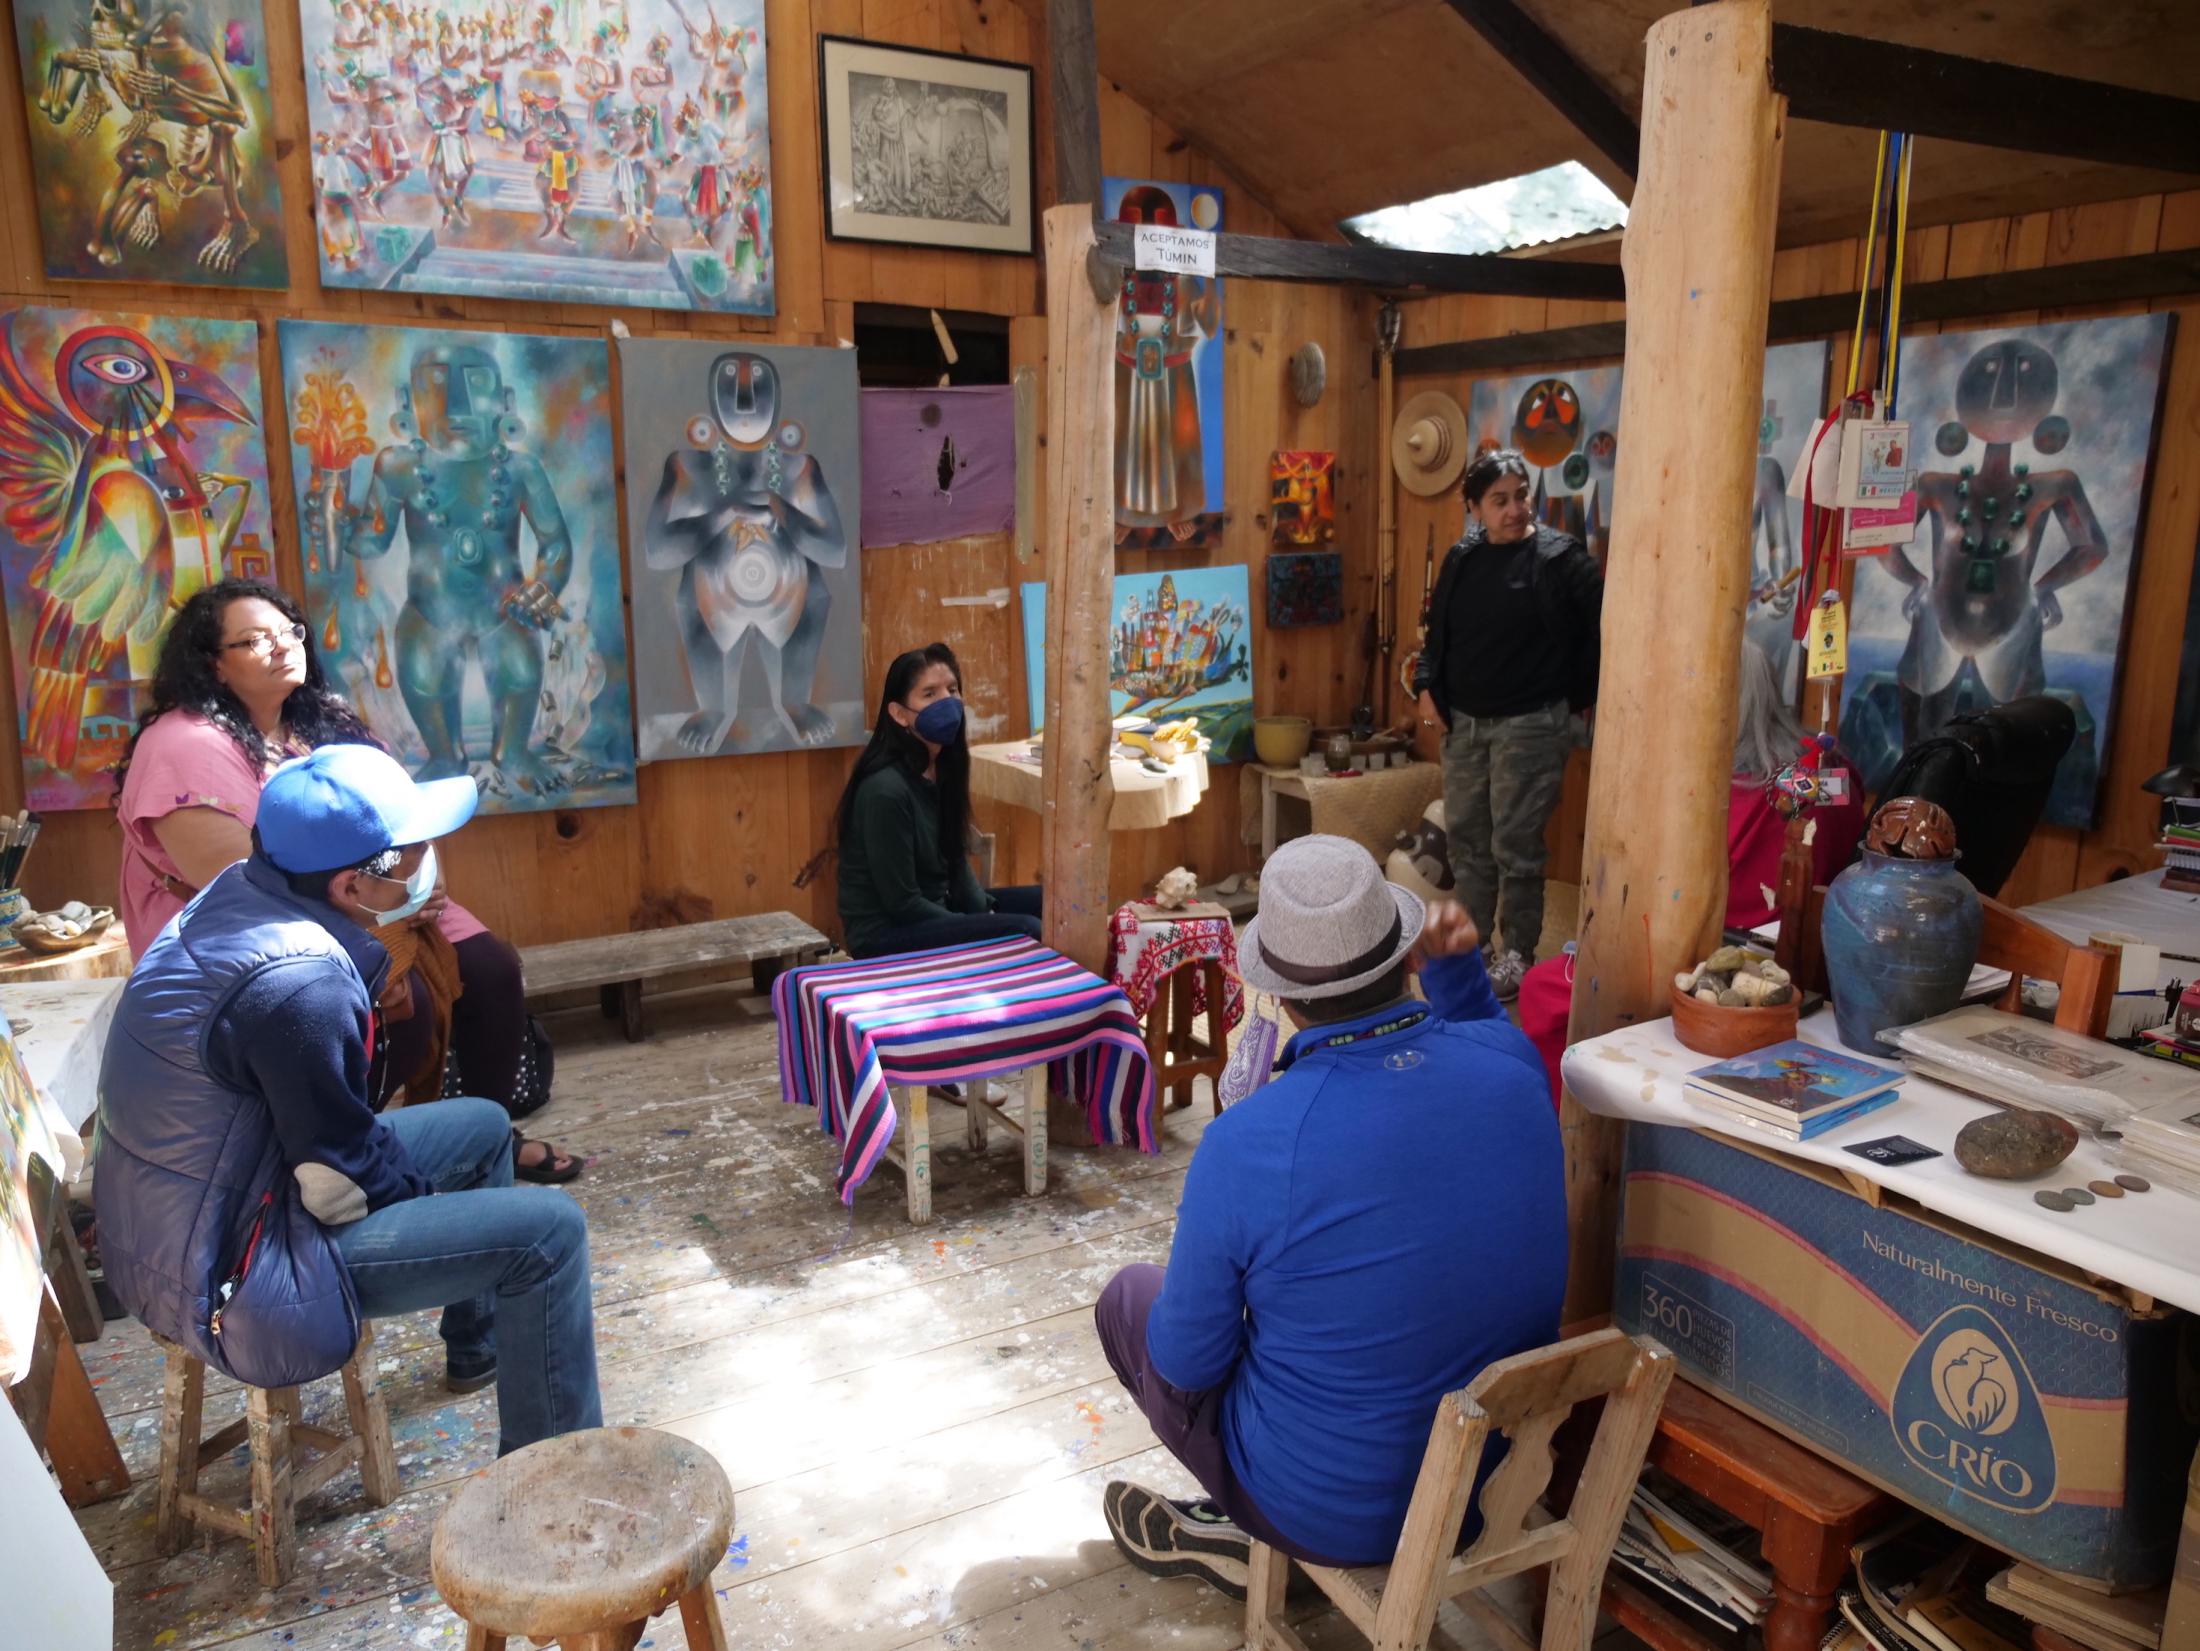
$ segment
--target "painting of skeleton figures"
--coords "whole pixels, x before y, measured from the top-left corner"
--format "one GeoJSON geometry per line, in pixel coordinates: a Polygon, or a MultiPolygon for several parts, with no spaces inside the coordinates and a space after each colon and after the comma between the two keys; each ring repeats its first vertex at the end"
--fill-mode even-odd
{"type": "Polygon", "coordinates": [[[667,309],[773,313],[770,166],[763,0],[449,0],[434,7],[397,0],[299,0],[322,277],[326,285],[667,309]]]}
{"type": "MultiPolygon", "coordinates": [[[[1115,538],[1118,548],[1153,549],[1218,545],[1225,519],[1224,472],[1222,285],[1219,279],[1159,271],[1125,272],[1117,300],[1115,538]]],[[[1103,180],[1103,216],[1111,221],[1221,230],[1223,197],[1217,188],[1170,182],[1108,178],[1103,180]]]]}
{"type": "Polygon", "coordinates": [[[14,10],[34,185],[48,276],[70,279],[280,288],[288,282],[263,14],[258,0],[15,0],[14,10]]]}
{"type": "Polygon", "coordinates": [[[4,579],[27,802],[40,811],[105,808],[115,797],[111,773],[132,735],[139,695],[152,679],[162,633],[174,606],[226,574],[270,578],[273,562],[256,327],[252,322],[26,307],[0,315],[0,577],[4,579]]]}
{"type": "Polygon", "coordinates": [[[861,542],[860,418],[854,350],[736,345],[725,341],[624,339],[619,344],[642,761],[857,744],[866,737],[858,548],[861,542]]]}
{"type": "Polygon", "coordinates": [[[1841,739],[1870,788],[1881,784],[1906,746],[1942,731],[1952,719],[2022,697],[2044,695],[2064,702],[2077,718],[2077,738],[2061,765],[2043,818],[2060,826],[2091,826],[2109,737],[2125,612],[2146,501],[2173,317],[2158,313],[1906,338],[1901,344],[1898,412],[1912,427],[1919,523],[1910,543],[1860,561],[1850,621],[1841,739]]]}
{"type": "Polygon", "coordinates": [[[287,321],[279,326],[309,617],[329,671],[375,732],[419,779],[473,774],[488,812],[512,812],[633,802],[631,710],[616,516],[608,354],[598,339],[287,321]]]}

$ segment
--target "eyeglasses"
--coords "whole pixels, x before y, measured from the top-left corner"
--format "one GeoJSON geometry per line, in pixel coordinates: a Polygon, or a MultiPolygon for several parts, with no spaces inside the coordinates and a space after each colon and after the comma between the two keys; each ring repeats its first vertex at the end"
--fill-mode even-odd
{"type": "Polygon", "coordinates": [[[261,658],[270,655],[278,645],[293,645],[302,644],[307,634],[307,627],[302,623],[293,623],[270,630],[258,630],[221,645],[221,651],[246,650],[261,658]]]}

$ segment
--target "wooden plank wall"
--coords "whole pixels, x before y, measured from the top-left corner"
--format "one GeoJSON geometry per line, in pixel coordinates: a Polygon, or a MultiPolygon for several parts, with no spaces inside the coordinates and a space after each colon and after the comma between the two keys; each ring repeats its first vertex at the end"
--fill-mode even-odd
{"type": "MultiPolygon", "coordinates": [[[[2200,295],[2143,305],[2127,304],[2016,312],[1924,327],[1933,332],[2156,309],[2180,314],[2128,612],[2126,639],[2097,824],[2090,832],[2043,826],[2000,896],[2018,906],[2153,866],[2158,804],[2139,784],[2168,763],[2171,718],[2200,522],[2200,295]]],[[[2186,191],[1929,228],[1911,235],[1908,279],[1920,282],[2200,246],[2200,191],[2186,191]]],[[[1471,297],[1408,302],[1403,342],[1413,346],[1619,318],[1619,305],[1471,297]]],[[[1431,524],[1440,550],[1461,531],[1462,507],[1455,493],[1433,501],[1404,497],[1401,506],[1400,648],[1409,647],[1421,597],[1420,557],[1431,524]]],[[[1862,241],[1854,239],[1782,250],[1775,259],[1775,300],[1855,290],[1861,278],[1862,241]]],[[[1580,753],[1550,829],[1554,877],[1579,877],[1588,753],[1580,753]]],[[[1466,402],[1472,380],[1419,375],[1400,382],[1400,399],[1422,389],[1444,388],[1466,402]]],[[[1845,377],[1847,339],[1835,339],[1835,386],[1845,377]]]]}
{"type": "MultiPolygon", "coordinates": [[[[1017,361],[1043,366],[1045,333],[1036,260],[832,242],[823,235],[816,97],[816,36],[824,33],[1043,64],[1034,13],[1011,0],[766,0],[779,314],[767,319],[328,290],[317,282],[300,44],[294,0],[267,0],[266,15],[292,287],[283,294],[51,281],[43,274],[13,30],[0,30],[0,85],[10,89],[0,129],[0,307],[29,304],[137,309],[258,319],[280,578],[302,588],[274,320],[281,316],[605,335],[616,318],[635,333],[826,345],[852,337],[855,304],[875,301],[1009,316],[1017,361]]],[[[1126,557],[1125,569],[1241,560],[1253,566],[1258,705],[1339,719],[1356,694],[1357,621],[1372,603],[1374,388],[1367,352],[1373,310],[1358,295],[1237,281],[1226,294],[1226,385],[1230,523],[1220,550],[1180,558],[1126,557]],[[1346,626],[1292,633],[1288,647],[1269,645],[1258,600],[1269,452],[1278,445],[1340,447],[1340,519],[1356,607],[1346,626]],[[1333,386],[1318,408],[1301,413],[1287,391],[1288,355],[1310,338],[1328,351],[1333,386]]],[[[656,922],[784,908],[831,928],[831,879],[795,891],[793,874],[823,844],[850,751],[658,763],[641,769],[638,805],[484,818],[460,833],[447,854],[454,894],[517,944],[598,935],[656,922]]],[[[977,713],[1010,734],[1028,731],[1016,609],[941,608],[938,598],[1014,586],[1025,576],[1005,539],[863,553],[866,657],[874,666],[900,648],[947,637],[966,649],[977,713]]],[[[1222,184],[1230,227],[1265,234],[1284,230],[1237,179],[1227,177],[1112,86],[1103,90],[1104,165],[1112,172],[1222,184]]],[[[34,903],[113,898],[120,844],[110,815],[94,812],[51,817],[26,881],[34,903]]],[[[1243,862],[1234,779],[1227,772],[1206,806],[1172,829],[1146,834],[1115,858],[1125,893],[1180,861],[1217,875],[1243,862]]],[[[0,810],[22,806],[11,673],[0,675],[0,810]]],[[[1002,839],[1003,875],[1036,877],[1036,819],[988,819],[1002,839]]],[[[1049,189],[1047,75],[1035,76],[1042,204],[1049,189]]]]}

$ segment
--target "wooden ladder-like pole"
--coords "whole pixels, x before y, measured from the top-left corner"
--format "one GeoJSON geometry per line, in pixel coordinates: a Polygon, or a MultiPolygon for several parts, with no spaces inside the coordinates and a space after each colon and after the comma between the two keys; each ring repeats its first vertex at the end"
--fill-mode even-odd
{"type": "MultiPolygon", "coordinates": [[[[1569,1036],[1576,1041],[1665,1014],[1673,975],[1708,952],[1721,931],[1726,893],[1725,832],[1739,652],[1748,586],[1750,527],[1785,110],[1770,81],[1771,22],[1767,0],[1718,0],[1667,16],[1648,32],[1640,170],[1622,251],[1627,293],[1627,344],[1603,637],[1602,680],[1588,806],[1581,936],[1569,1036]]],[[[1586,1113],[1568,1097],[1564,1104],[1571,1252],[1567,1321],[1609,1306],[1617,1222],[1621,1126],[1586,1113]]]]}

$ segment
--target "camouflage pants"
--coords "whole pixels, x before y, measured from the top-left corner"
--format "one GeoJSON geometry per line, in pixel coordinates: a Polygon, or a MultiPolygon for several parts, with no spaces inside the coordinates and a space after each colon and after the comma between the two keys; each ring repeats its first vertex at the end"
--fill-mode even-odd
{"type": "Polygon", "coordinates": [[[1562,701],[1515,717],[1476,718],[1454,713],[1442,747],[1443,788],[1450,858],[1458,893],[1485,940],[1492,941],[1502,924],[1502,949],[1514,950],[1533,963],[1543,927],[1547,822],[1559,799],[1569,755],[1577,742],[1578,724],[1562,701]]]}

